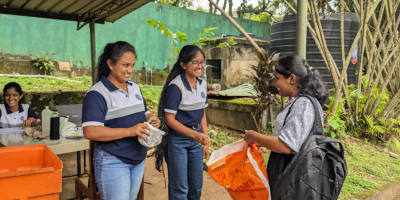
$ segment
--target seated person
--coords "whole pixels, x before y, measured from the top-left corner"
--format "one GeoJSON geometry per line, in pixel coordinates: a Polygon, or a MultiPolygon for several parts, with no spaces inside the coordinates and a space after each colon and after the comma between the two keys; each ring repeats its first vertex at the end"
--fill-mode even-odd
{"type": "Polygon", "coordinates": [[[24,101],[24,95],[20,85],[15,82],[11,82],[6,84],[3,90],[4,104],[0,104],[0,128],[21,127],[31,127],[32,124],[36,126],[40,121],[35,113],[31,107],[27,104],[22,104],[24,101]]]}

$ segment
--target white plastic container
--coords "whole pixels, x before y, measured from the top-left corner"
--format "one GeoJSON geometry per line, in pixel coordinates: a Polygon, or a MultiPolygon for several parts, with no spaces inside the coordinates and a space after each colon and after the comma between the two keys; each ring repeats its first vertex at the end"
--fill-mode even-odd
{"type": "Polygon", "coordinates": [[[43,136],[49,136],[50,134],[50,119],[52,114],[51,111],[48,106],[45,106],[45,107],[44,111],[43,109],[41,113],[42,121],[41,119],[42,123],[42,130],[43,136]]]}

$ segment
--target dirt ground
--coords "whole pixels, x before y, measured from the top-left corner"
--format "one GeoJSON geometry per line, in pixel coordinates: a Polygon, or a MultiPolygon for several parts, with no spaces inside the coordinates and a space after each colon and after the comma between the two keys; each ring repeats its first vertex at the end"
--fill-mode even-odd
{"type": "MultiPolygon", "coordinates": [[[[165,188],[163,175],[156,170],[154,166],[155,158],[151,157],[145,159],[145,174],[144,178],[145,182],[145,191],[144,195],[146,200],[168,200],[168,190],[165,188]]],[[[225,188],[217,184],[209,175],[206,171],[203,171],[203,181],[202,200],[229,200],[231,199],[228,193],[225,188]]],[[[76,153],[69,154],[59,155],[60,159],[62,160],[64,165],[63,172],[63,176],[67,175],[76,174],[77,170],[76,161],[76,153]]],[[[74,182],[75,177],[69,178],[63,178],[62,191],[60,195],[60,199],[67,199],[71,198],[75,196],[75,186],[74,182]]],[[[167,187],[168,187],[168,176],[166,164],[164,163],[165,174],[166,178],[167,187]]],[[[83,164],[83,157],[82,162],[83,164]]],[[[87,165],[88,167],[88,160],[87,165]]]]}

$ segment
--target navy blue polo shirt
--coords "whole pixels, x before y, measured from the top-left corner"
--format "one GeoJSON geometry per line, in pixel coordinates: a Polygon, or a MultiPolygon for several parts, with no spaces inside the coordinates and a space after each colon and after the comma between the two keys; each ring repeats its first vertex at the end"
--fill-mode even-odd
{"type": "MultiPolygon", "coordinates": [[[[118,88],[105,77],[103,76],[101,80],[90,89],[83,100],[82,127],[89,126],[103,126],[111,128],[128,128],[136,125],[136,124],[145,122],[146,120],[145,114],[149,113],[144,99],[138,85],[129,81],[127,83],[128,92],[118,88]]],[[[141,145],[138,141],[137,136],[133,137],[128,137],[112,141],[102,142],[97,142],[104,150],[114,155],[126,164],[140,164],[146,157],[147,148],[141,145]]]]}
{"type": "Polygon", "coordinates": [[[166,94],[165,107],[164,112],[169,113],[176,114],[175,119],[184,125],[191,126],[200,124],[204,114],[204,109],[208,106],[207,99],[207,82],[200,78],[197,78],[196,90],[192,88],[186,78],[184,73],[183,73],[172,80],[167,89],[166,94]]]}
{"type": "Polygon", "coordinates": [[[23,123],[23,121],[31,117],[32,117],[40,121],[35,113],[31,107],[27,104],[23,104],[19,103],[19,107],[18,111],[14,112],[12,112],[7,104],[0,104],[0,127],[4,128],[15,127],[22,127],[23,123]]]}

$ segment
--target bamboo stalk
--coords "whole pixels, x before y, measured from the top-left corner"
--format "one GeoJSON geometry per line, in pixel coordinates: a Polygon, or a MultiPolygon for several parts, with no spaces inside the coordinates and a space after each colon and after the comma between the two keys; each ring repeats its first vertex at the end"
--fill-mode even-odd
{"type": "MultiPolygon", "coordinates": [[[[389,81],[391,81],[391,78],[390,78],[395,69],[397,68],[395,64],[390,70],[389,73],[388,77],[386,78],[384,83],[381,87],[378,95],[378,98],[376,99],[372,109],[370,113],[372,113],[369,115],[374,116],[373,114],[375,113],[377,107],[383,93],[389,81]]],[[[400,61],[400,56],[399,56],[395,59],[397,60],[393,63],[398,63],[399,59],[400,61]]]]}
{"type": "MultiPolygon", "coordinates": [[[[326,65],[332,69],[336,72],[332,73],[331,71],[331,75],[334,81],[335,87],[336,89],[339,94],[342,89],[344,95],[346,98],[347,107],[351,110],[351,107],[349,97],[345,86],[343,84],[342,86],[338,85],[339,83],[339,73],[340,73],[333,58],[328,49],[323,31],[323,30],[315,2],[311,0],[311,11],[312,11],[311,15],[313,18],[313,20],[316,32],[319,33],[319,39],[321,42],[323,50],[323,51],[320,52],[326,54],[328,65],[326,65]]],[[[336,108],[332,109],[332,113],[336,113],[336,111],[337,105],[336,108]]],[[[343,95],[338,95],[341,96],[343,95]]]]}
{"type": "MultiPolygon", "coordinates": [[[[391,54],[388,56],[387,57],[388,50],[386,49],[385,48],[383,52],[384,56],[384,61],[380,68],[378,70],[378,74],[374,81],[375,83],[378,82],[380,75],[381,77],[382,72],[386,65],[394,55],[396,52],[396,50],[393,50],[391,54]]],[[[369,91],[368,98],[365,105],[367,105],[364,107],[367,107],[370,101],[370,98],[373,92],[372,87],[369,91]]],[[[395,36],[396,35],[392,34],[388,43],[392,43],[395,36]]],[[[396,30],[400,24],[400,13],[399,16],[399,20],[397,21],[395,26],[396,30]]],[[[383,45],[381,44],[385,43],[384,39],[380,44],[380,48],[379,47],[378,52],[380,52],[379,49],[381,49],[382,49],[383,45]]],[[[388,29],[387,27],[385,30],[385,33],[387,33],[388,29]]],[[[395,14],[393,14],[393,17],[389,20],[391,20],[394,18],[395,14]]],[[[400,1],[399,1],[396,7],[399,5],[400,1]]],[[[387,77],[385,78],[389,79],[392,77],[387,77]]],[[[378,61],[374,62],[376,63],[378,61]]],[[[377,60],[379,59],[375,59],[377,60]]],[[[364,110],[365,112],[365,109],[364,110]]]]}
{"type": "MultiPolygon", "coordinates": [[[[386,10],[387,19],[388,18],[390,18],[389,13],[392,13],[390,12],[389,12],[389,8],[387,0],[385,0],[386,5],[384,6],[386,10]]],[[[390,26],[389,31],[391,36],[392,34],[392,30],[390,26]]]]}
{"type": "MultiPolygon", "coordinates": [[[[368,106],[371,100],[371,95],[372,97],[373,89],[376,87],[374,86],[370,88],[369,87],[370,91],[368,95],[367,101],[365,103],[364,113],[366,113],[366,109],[368,106]]],[[[381,64],[382,68],[387,64],[389,60],[396,52],[397,51],[393,51],[389,56],[389,59],[387,59],[381,64]]],[[[377,84],[378,81],[376,80],[379,80],[381,73],[379,73],[378,72],[377,77],[374,82],[372,83],[377,84]]],[[[383,87],[382,84],[381,87],[383,87]]]]}
{"type": "MultiPolygon", "coordinates": [[[[322,56],[325,63],[328,68],[328,69],[332,76],[332,70],[329,65],[326,58],[325,54],[322,53],[324,51],[320,42],[317,37],[317,35],[315,31],[312,27],[308,20],[307,22],[307,25],[308,29],[314,40],[317,46],[317,47],[321,53],[321,56],[322,56]]],[[[296,14],[297,14],[297,11],[285,0],[284,1],[291,10],[296,14]]]]}
{"type": "MultiPolygon", "coordinates": [[[[312,17],[315,28],[314,30],[308,21],[307,26],[309,30],[309,31],[313,37],[317,46],[321,53],[321,54],[334,81],[334,83],[337,83],[339,71],[337,67],[335,62],[333,62],[333,60],[332,56],[328,50],[327,47],[324,37],[323,32],[321,34],[322,27],[319,18],[318,14],[316,11],[316,5],[311,3],[311,7],[309,7],[310,15],[312,17]]],[[[343,92],[345,97],[346,97],[347,106],[351,111],[351,107],[349,98],[345,85],[344,86],[343,84],[341,88],[343,92]]],[[[297,13],[295,9],[285,0],[284,1],[288,6],[294,13],[297,13]]],[[[339,87],[335,85],[336,88],[340,88],[341,87],[339,87]]]]}
{"type": "MultiPolygon", "coordinates": [[[[371,84],[375,84],[379,82],[381,73],[387,62],[387,51],[383,51],[384,56],[383,59],[385,64],[383,65],[379,65],[382,67],[378,68],[378,74],[374,81],[369,81],[369,85],[368,85],[366,94],[368,94],[366,105],[364,108],[364,113],[365,113],[368,107],[369,101],[370,103],[370,98],[373,92],[373,88],[375,88],[371,86],[371,84]]],[[[385,35],[386,37],[389,27],[387,24],[383,36],[381,36],[381,41],[378,48],[375,52],[378,59],[375,59],[372,65],[373,66],[377,66],[377,62],[379,62],[379,58],[383,48],[386,44],[385,39],[385,35]]],[[[393,18],[393,17],[389,19],[388,24],[392,22],[393,18]]],[[[399,6],[400,0],[396,5],[395,7],[397,8],[399,6]]],[[[368,77],[372,80],[373,79],[372,75],[371,77],[368,77]]],[[[378,32],[378,36],[380,33],[381,32],[378,32]]]]}
{"type": "MultiPolygon", "coordinates": [[[[369,6],[369,0],[367,3],[367,7],[364,13],[363,4],[364,6],[363,0],[360,0],[360,9],[361,23],[360,22],[362,32],[361,43],[361,48],[360,48],[358,53],[360,58],[361,58],[358,65],[357,72],[357,90],[361,92],[362,75],[363,61],[363,57],[365,45],[365,41],[366,29],[367,28],[366,25],[367,23],[366,18],[369,6]]],[[[360,97],[356,96],[355,105],[355,115],[356,121],[358,120],[359,110],[359,98],[360,97]]]]}
{"type": "MultiPolygon", "coordinates": [[[[343,64],[342,74],[340,76],[339,84],[338,88],[343,86],[343,80],[347,69],[349,64],[348,63],[350,62],[351,56],[350,52],[354,51],[355,47],[357,44],[361,34],[360,33],[361,29],[357,34],[351,47],[349,51],[349,53],[347,57],[345,62],[343,64]]],[[[335,114],[336,114],[336,110],[341,97],[340,93],[337,90],[335,94],[335,99],[333,104],[332,113],[335,114]]],[[[357,112],[357,106],[356,108],[356,114],[357,112]]]]}
{"type": "Polygon", "coordinates": [[[318,23],[319,19],[319,16],[317,11],[316,10],[316,6],[314,1],[311,1],[310,3],[311,11],[310,15],[312,16],[312,20],[314,24],[314,29],[317,37],[320,42],[322,49],[321,54],[324,54],[327,59],[327,65],[330,69],[331,67],[331,73],[334,84],[337,89],[339,88],[338,81],[338,77],[336,69],[333,68],[331,61],[328,55],[329,53],[329,51],[327,49],[326,42],[323,33],[322,26],[318,26],[321,25],[318,23]]]}
{"type": "MultiPolygon", "coordinates": [[[[381,37],[380,27],[382,22],[383,12],[384,7],[382,4],[378,20],[376,19],[376,15],[372,15],[375,27],[375,33],[370,44],[371,44],[372,48],[372,51],[370,51],[370,60],[372,61],[373,58],[378,52],[375,44],[378,38],[380,39],[381,37]]],[[[367,77],[371,77],[371,74],[372,62],[368,62],[368,63],[366,74],[369,76],[367,77]]],[[[368,31],[369,35],[372,35],[370,31],[368,31]]],[[[366,94],[366,90],[364,90],[364,95],[366,94]]],[[[384,4],[384,2],[381,3],[384,4]]]]}
{"type": "MultiPolygon", "coordinates": [[[[383,47],[386,45],[385,42],[385,40],[384,39],[387,34],[389,29],[389,25],[387,25],[384,31],[383,38],[382,38],[378,48],[377,52],[381,52],[383,47]]],[[[394,14],[392,18],[389,18],[388,23],[388,24],[392,23],[394,16],[394,14]]],[[[395,7],[397,8],[400,2],[400,1],[398,1],[395,7]]],[[[376,66],[376,60],[372,65],[372,66],[376,66]]]]}
{"type": "MultiPolygon", "coordinates": [[[[391,122],[387,129],[388,130],[392,129],[392,128],[394,124],[395,123],[391,122]]],[[[400,112],[397,113],[399,114],[395,115],[397,116],[393,118],[398,119],[400,116],[400,112]]]]}

